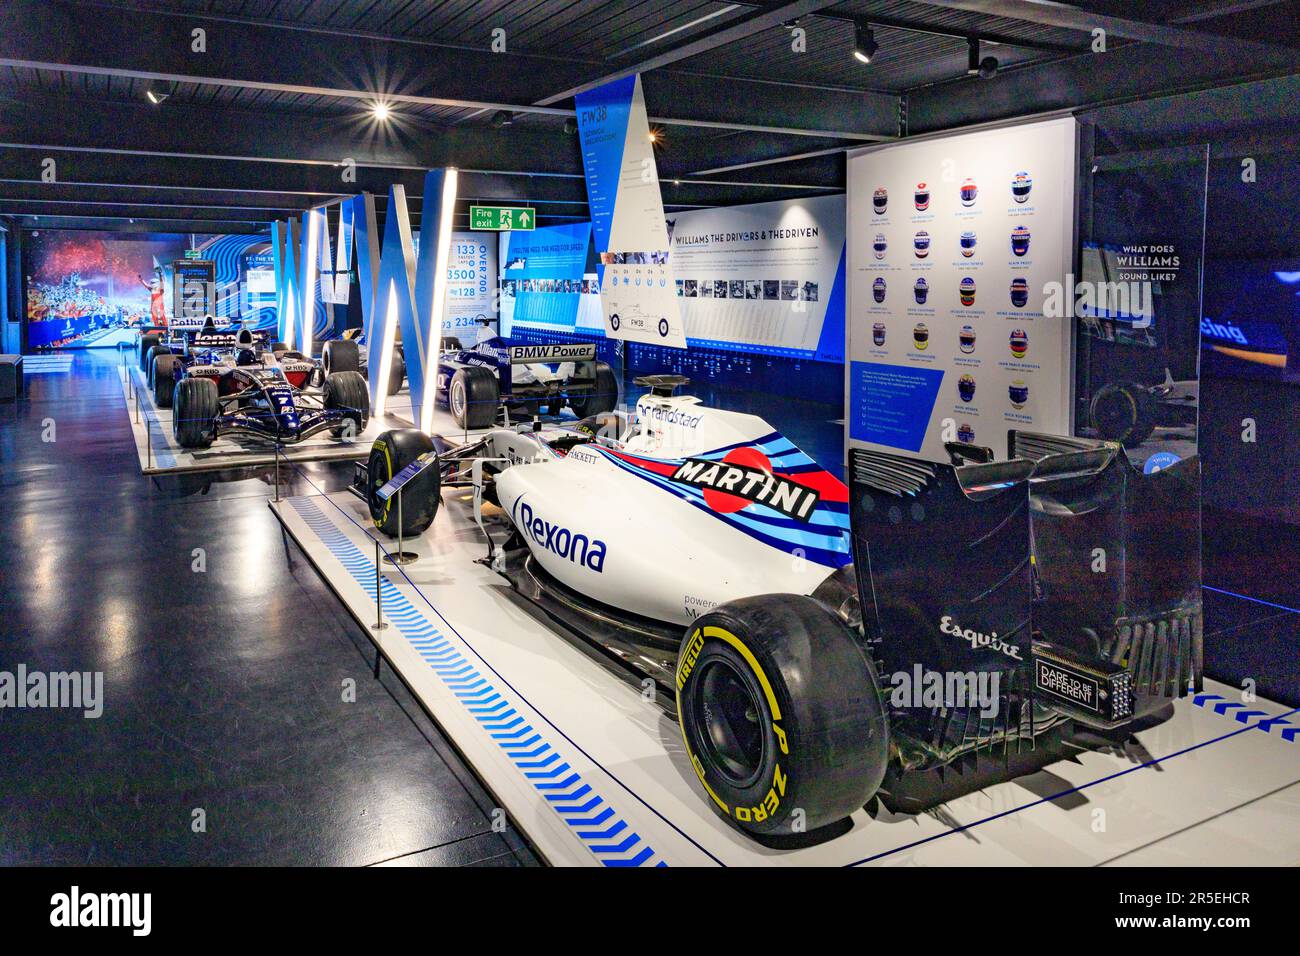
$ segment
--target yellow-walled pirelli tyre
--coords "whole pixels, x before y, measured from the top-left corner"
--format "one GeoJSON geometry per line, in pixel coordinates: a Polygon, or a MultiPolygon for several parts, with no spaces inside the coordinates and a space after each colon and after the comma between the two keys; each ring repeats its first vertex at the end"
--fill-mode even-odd
{"type": "MultiPolygon", "coordinates": [[[[390,537],[398,537],[399,507],[395,497],[384,501],[375,492],[409,464],[423,455],[435,453],[433,443],[427,435],[418,429],[400,429],[382,433],[374,442],[367,463],[366,496],[372,518],[378,530],[390,537]]],[[[440,465],[435,463],[403,486],[401,508],[403,537],[414,537],[424,532],[434,520],[440,503],[440,465]]]]}
{"type": "Polygon", "coordinates": [[[689,758],[713,808],[733,826],[764,843],[796,842],[847,818],[874,795],[885,773],[888,756],[888,729],[876,672],[853,635],[835,615],[809,596],[778,594],[741,599],[715,608],[690,625],[679,652],[676,680],[678,718],[689,758]]]}

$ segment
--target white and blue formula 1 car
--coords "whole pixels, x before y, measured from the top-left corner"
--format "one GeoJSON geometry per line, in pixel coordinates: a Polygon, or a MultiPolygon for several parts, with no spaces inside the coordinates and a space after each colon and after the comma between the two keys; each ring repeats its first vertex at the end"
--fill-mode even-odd
{"type": "Polygon", "coordinates": [[[853,450],[848,487],[757,416],[708,407],[675,391],[684,378],[649,375],[633,416],[605,412],[567,428],[541,425],[494,429],[462,445],[408,429],[381,435],[353,485],[382,531],[418,535],[435,519],[443,486],[473,490],[476,519],[489,540],[487,563],[552,620],[661,687],[675,712],[691,765],[709,805],[734,828],[778,848],[826,839],[847,828],[851,814],[876,800],[891,810],[917,812],[993,783],[1034,772],[1067,752],[1075,724],[1096,734],[1115,732],[1200,685],[1199,565],[1179,540],[1134,534],[1156,494],[1161,509],[1186,497],[1197,463],[1166,470],[1149,482],[1128,465],[1117,444],[1019,434],[1010,461],[994,461],[988,449],[953,443],[949,465],[853,450]],[[889,687],[902,675],[966,675],[955,699],[901,698],[889,687]],[[1080,572],[1079,541],[1131,554],[1134,564],[1103,582],[1080,572]],[[427,468],[410,470],[400,511],[377,490],[417,459],[427,468]],[[1160,588],[1137,578],[1158,571],[1160,588]]]}

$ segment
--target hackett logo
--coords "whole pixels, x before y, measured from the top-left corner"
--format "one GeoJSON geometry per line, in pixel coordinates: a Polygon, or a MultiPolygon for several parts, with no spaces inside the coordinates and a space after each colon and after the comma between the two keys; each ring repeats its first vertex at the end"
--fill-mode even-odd
{"type": "Polygon", "coordinates": [[[791,518],[806,521],[819,502],[820,495],[813,489],[762,469],[740,464],[699,459],[687,459],[674,471],[673,480],[697,488],[719,492],[772,508],[791,518]]]}

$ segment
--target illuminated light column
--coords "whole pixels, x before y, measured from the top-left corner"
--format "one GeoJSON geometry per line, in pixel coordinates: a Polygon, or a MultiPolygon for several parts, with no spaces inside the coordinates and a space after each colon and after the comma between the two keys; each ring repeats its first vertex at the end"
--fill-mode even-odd
{"type": "MultiPolygon", "coordinates": [[[[415,277],[415,255],[404,186],[395,183],[390,189],[384,236],[375,284],[372,313],[366,330],[369,380],[372,415],[378,417],[384,413],[387,401],[387,384],[391,369],[397,331],[401,327],[413,410],[422,407],[422,376],[412,351],[419,339],[416,320],[415,277]]],[[[366,262],[361,261],[363,299],[364,303],[366,262]]],[[[362,249],[360,255],[369,259],[370,253],[362,249]]]]}
{"type": "Polygon", "coordinates": [[[313,343],[315,314],[315,303],[319,270],[320,253],[319,248],[321,229],[324,223],[324,211],[319,209],[307,210],[303,217],[306,232],[302,264],[303,278],[299,291],[301,300],[298,315],[300,326],[300,339],[301,344],[298,348],[304,355],[310,356],[313,343]]]}
{"type": "MultiPolygon", "coordinates": [[[[426,329],[425,356],[425,386],[419,427],[426,432],[431,432],[437,385],[438,362],[440,353],[442,324],[445,313],[448,281],[448,265],[458,182],[458,170],[454,168],[444,170],[437,229],[437,243],[435,251],[433,285],[429,306],[430,318],[426,329]]],[[[434,175],[430,173],[426,180],[426,202],[429,195],[428,190],[434,175]]]]}
{"type": "Polygon", "coordinates": [[[300,231],[297,219],[273,223],[272,236],[273,261],[276,282],[277,338],[290,348],[294,348],[299,298],[299,281],[298,256],[300,231]]]}

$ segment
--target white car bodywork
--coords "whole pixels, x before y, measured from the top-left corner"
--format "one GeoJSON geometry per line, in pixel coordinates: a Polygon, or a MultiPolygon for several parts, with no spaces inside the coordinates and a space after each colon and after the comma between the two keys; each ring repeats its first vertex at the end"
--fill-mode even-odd
{"type": "Polygon", "coordinates": [[[757,416],[704,407],[694,397],[645,395],[624,434],[564,447],[575,438],[573,430],[554,428],[533,432],[499,429],[491,433],[483,456],[504,459],[507,466],[494,480],[499,503],[540,566],[562,584],[594,601],[658,621],[683,625],[720,603],[761,593],[810,593],[850,558],[846,487],[757,416]]]}

